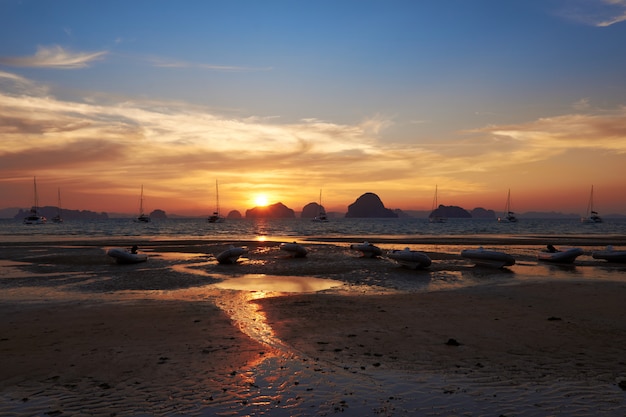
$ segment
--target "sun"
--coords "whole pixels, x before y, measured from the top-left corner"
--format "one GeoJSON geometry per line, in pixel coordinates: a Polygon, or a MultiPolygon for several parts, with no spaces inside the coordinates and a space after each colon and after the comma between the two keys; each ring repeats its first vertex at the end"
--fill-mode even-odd
{"type": "Polygon", "coordinates": [[[257,194],[259,195],[256,195],[254,200],[256,205],[260,207],[269,205],[268,204],[268,199],[266,195],[262,194],[257,194]]]}

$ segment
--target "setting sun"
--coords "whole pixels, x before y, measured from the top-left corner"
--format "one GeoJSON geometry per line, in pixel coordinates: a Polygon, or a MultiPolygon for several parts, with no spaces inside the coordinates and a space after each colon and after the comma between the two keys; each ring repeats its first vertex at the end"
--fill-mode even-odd
{"type": "Polygon", "coordinates": [[[254,199],[255,205],[260,207],[261,206],[267,206],[268,204],[268,200],[267,196],[263,194],[258,194],[254,199]]]}

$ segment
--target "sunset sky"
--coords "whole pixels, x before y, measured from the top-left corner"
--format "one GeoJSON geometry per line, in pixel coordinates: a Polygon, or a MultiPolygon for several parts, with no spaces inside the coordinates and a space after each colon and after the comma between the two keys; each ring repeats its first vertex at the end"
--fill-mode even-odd
{"type": "Polygon", "coordinates": [[[364,192],[376,192],[388,208],[430,210],[436,184],[440,204],[503,210],[509,188],[515,212],[534,210],[584,214],[593,184],[596,208],[603,214],[626,212],[626,0],[461,0],[171,1],[149,0],[68,1],[0,0],[0,207],[30,207],[33,200],[33,176],[37,177],[40,205],[56,205],[60,187],[64,208],[133,213],[138,210],[140,189],[143,183],[146,212],[159,208],[171,214],[204,215],[214,211],[216,179],[219,183],[221,212],[252,208],[258,196],[265,195],[269,203],[281,202],[297,211],[320,196],[327,210],[342,212],[364,192]]]}

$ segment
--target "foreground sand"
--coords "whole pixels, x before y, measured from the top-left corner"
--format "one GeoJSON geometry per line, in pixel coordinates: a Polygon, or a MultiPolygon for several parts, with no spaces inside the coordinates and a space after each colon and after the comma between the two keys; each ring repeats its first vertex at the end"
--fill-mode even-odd
{"type": "MultiPolygon", "coordinates": [[[[626,317],[624,313],[625,281],[563,280],[561,276],[576,276],[575,270],[555,271],[556,277],[525,281],[518,272],[501,275],[476,271],[460,262],[454,264],[463,277],[469,274],[490,284],[407,293],[395,289],[403,280],[440,279],[440,272],[403,271],[377,261],[357,259],[353,254],[333,258],[334,266],[322,261],[333,248],[321,247],[306,260],[283,259],[275,247],[259,245],[250,260],[228,269],[202,257],[156,254],[149,265],[123,267],[100,261],[101,253],[90,248],[16,250],[10,258],[22,262],[36,256],[35,262],[23,264],[23,275],[0,274],[3,295],[0,305],[0,411],[1,415],[329,415],[602,416],[626,416],[626,317]],[[348,283],[340,288],[313,294],[274,294],[261,291],[234,291],[217,289],[215,276],[257,272],[257,267],[277,273],[297,271],[331,277],[330,270],[341,272],[333,277],[348,283]],[[362,290],[365,282],[394,283],[380,291],[362,290]]],[[[620,274],[619,265],[610,274],[620,274]]]]}
{"type": "Polygon", "coordinates": [[[319,357],[336,365],[356,370],[385,369],[469,374],[484,373],[511,382],[575,380],[590,379],[614,385],[626,377],[626,316],[625,311],[626,285],[618,283],[581,283],[545,282],[529,284],[468,288],[460,290],[409,294],[370,296],[348,296],[324,294],[300,295],[258,300],[271,326],[280,338],[288,344],[312,357],[319,357]]]}

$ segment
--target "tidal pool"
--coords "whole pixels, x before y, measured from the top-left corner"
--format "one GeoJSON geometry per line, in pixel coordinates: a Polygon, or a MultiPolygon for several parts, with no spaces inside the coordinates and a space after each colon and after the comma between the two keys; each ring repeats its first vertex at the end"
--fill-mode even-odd
{"type": "Polygon", "coordinates": [[[273,292],[284,292],[297,293],[322,291],[343,285],[343,282],[335,280],[311,277],[293,276],[280,276],[260,274],[247,274],[239,277],[229,278],[213,285],[217,288],[222,289],[246,291],[273,292]]]}

